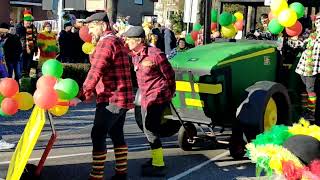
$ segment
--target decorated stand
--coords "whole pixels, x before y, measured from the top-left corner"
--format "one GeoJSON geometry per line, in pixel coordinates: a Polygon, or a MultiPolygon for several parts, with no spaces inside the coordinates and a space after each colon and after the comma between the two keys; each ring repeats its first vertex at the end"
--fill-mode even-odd
{"type": "Polygon", "coordinates": [[[79,90],[78,84],[73,79],[61,79],[63,72],[63,67],[61,63],[54,59],[52,59],[45,62],[42,67],[43,76],[37,81],[37,89],[33,96],[27,93],[16,93],[18,92],[14,82],[10,79],[5,79],[0,82],[0,92],[5,96],[14,98],[7,98],[2,101],[1,108],[2,115],[6,116],[15,114],[18,108],[22,110],[26,110],[31,109],[34,103],[35,105],[23,133],[13,154],[10,163],[6,179],[8,180],[25,179],[35,179],[39,178],[47,157],[57,137],[52,116],[61,116],[67,113],[69,108],[69,101],[77,95],[79,90]],[[35,146],[46,121],[47,119],[50,124],[52,134],[37,166],[31,164],[27,164],[29,158],[35,146]]]}

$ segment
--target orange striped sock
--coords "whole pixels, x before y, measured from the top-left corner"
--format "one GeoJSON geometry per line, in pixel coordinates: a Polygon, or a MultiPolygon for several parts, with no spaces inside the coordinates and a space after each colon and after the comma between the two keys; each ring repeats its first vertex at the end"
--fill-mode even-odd
{"type": "Polygon", "coordinates": [[[106,159],[107,152],[93,152],[93,158],[92,167],[92,171],[91,171],[89,179],[92,180],[103,180],[104,170],[104,166],[106,159]]]}
{"type": "Polygon", "coordinates": [[[126,174],[127,172],[127,161],[128,161],[127,157],[128,153],[128,149],[127,145],[122,145],[124,146],[119,146],[114,148],[115,157],[116,161],[116,165],[115,170],[116,174],[126,174]]]}

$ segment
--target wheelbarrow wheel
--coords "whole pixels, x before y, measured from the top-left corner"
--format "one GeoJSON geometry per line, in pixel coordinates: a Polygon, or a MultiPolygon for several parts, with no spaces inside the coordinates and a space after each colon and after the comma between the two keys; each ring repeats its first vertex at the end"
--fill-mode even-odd
{"type": "Polygon", "coordinates": [[[27,164],[24,170],[22,175],[21,176],[20,180],[37,180],[41,178],[35,175],[37,166],[33,164],[27,164]]]}
{"type": "Polygon", "coordinates": [[[189,136],[193,137],[197,136],[197,131],[195,125],[191,123],[187,123],[183,126],[181,126],[178,135],[178,141],[179,147],[185,151],[188,151],[192,150],[193,143],[191,143],[187,140],[189,140],[189,136]]]}

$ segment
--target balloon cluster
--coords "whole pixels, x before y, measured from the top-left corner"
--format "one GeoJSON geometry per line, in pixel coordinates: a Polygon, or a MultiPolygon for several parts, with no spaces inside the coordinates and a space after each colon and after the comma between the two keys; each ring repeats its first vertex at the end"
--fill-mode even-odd
{"type": "Polygon", "coordinates": [[[228,12],[224,12],[220,14],[219,19],[219,23],[222,27],[221,29],[221,33],[222,37],[227,38],[231,38],[235,36],[237,32],[237,31],[241,31],[243,28],[243,19],[244,17],[242,13],[240,12],[236,12],[236,13],[232,15],[232,14],[228,12]]]}
{"type": "Polygon", "coordinates": [[[92,54],[95,48],[95,46],[91,43],[92,41],[92,37],[89,33],[89,30],[87,26],[84,26],[80,28],[79,35],[81,39],[85,42],[82,47],[83,52],[86,54],[92,54]]]}
{"type": "Polygon", "coordinates": [[[10,78],[5,78],[0,81],[0,102],[1,106],[0,111],[0,116],[8,116],[16,114],[19,110],[28,110],[32,108],[34,104],[32,95],[26,92],[19,92],[19,86],[17,82],[14,79],[10,78]]]}
{"type": "Polygon", "coordinates": [[[61,79],[63,72],[63,66],[58,60],[52,59],[47,61],[43,64],[42,69],[43,76],[38,79],[37,84],[37,88],[33,96],[35,104],[41,108],[47,110],[54,115],[61,116],[67,113],[69,106],[68,101],[72,99],[77,95],[79,91],[79,87],[76,81],[69,79],[61,79]]]}
{"type": "Polygon", "coordinates": [[[196,23],[195,25],[194,23],[193,30],[191,31],[192,32],[187,34],[185,40],[186,38],[186,42],[189,44],[193,44],[194,45],[198,38],[198,36],[202,27],[200,24],[196,23]]]}
{"type": "Polygon", "coordinates": [[[290,36],[297,36],[301,34],[303,28],[301,23],[297,20],[300,18],[304,16],[304,7],[301,3],[297,2],[292,3],[288,7],[288,4],[286,0],[273,0],[270,5],[271,11],[268,16],[270,23],[268,24],[268,28],[271,33],[276,35],[279,34],[285,29],[286,33],[290,36]]]}

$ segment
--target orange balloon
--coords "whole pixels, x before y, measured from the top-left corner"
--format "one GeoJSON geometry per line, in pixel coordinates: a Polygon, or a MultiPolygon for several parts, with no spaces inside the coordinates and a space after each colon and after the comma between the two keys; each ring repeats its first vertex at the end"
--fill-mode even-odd
{"type": "Polygon", "coordinates": [[[241,31],[243,28],[243,20],[238,20],[240,21],[237,21],[234,25],[237,30],[241,31]]]}
{"type": "Polygon", "coordinates": [[[2,101],[1,106],[2,112],[6,114],[7,115],[13,115],[17,113],[18,109],[19,106],[17,101],[11,98],[6,98],[2,101]]]}
{"type": "Polygon", "coordinates": [[[40,77],[37,82],[37,84],[36,84],[38,89],[41,88],[45,87],[52,88],[52,90],[57,82],[57,79],[55,77],[47,75],[43,75],[45,76],[40,77]]]}
{"type": "Polygon", "coordinates": [[[19,86],[18,84],[14,79],[10,78],[5,78],[0,81],[0,92],[3,96],[7,97],[11,97],[15,95],[15,94],[19,92],[19,86]]]}
{"type": "Polygon", "coordinates": [[[34,101],[36,105],[43,109],[47,110],[54,107],[58,102],[58,95],[54,89],[48,88],[40,88],[42,89],[37,89],[33,97],[34,97],[34,101]]]}

